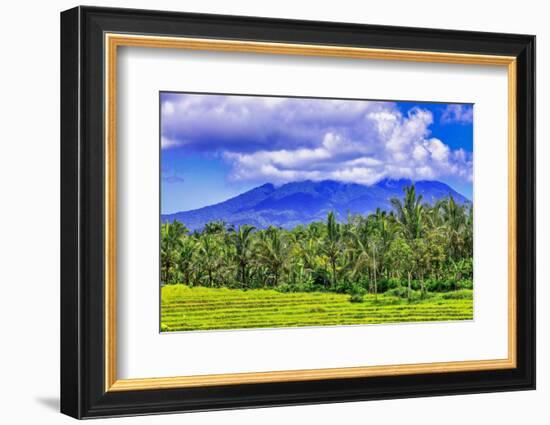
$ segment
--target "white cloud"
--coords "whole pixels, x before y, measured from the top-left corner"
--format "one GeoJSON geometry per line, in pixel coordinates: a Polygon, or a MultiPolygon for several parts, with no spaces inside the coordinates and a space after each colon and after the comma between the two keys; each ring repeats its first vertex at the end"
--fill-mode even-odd
{"type": "MultiPolygon", "coordinates": [[[[231,166],[230,178],[237,181],[266,181],[277,183],[308,179],[315,180],[329,179],[370,184],[385,178],[436,179],[450,176],[471,179],[472,169],[472,154],[461,149],[453,150],[440,139],[431,137],[430,130],[434,117],[429,110],[415,107],[405,115],[391,102],[271,98],[240,96],[227,96],[175,95],[162,102],[163,133],[162,142],[163,149],[185,145],[188,150],[217,152],[231,166]]],[[[473,118],[464,105],[448,105],[448,119],[465,120],[473,118]]]]}
{"type": "Polygon", "coordinates": [[[433,160],[439,163],[447,163],[449,159],[450,149],[447,145],[443,144],[439,139],[434,138],[427,141],[427,148],[431,154],[433,160]]]}
{"type": "Polygon", "coordinates": [[[185,143],[183,141],[172,139],[162,136],[161,139],[161,148],[164,149],[168,149],[176,147],[183,146],[185,143]]]}
{"type": "Polygon", "coordinates": [[[176,109],[173,102],[167,101],[162,104],[162,108],[163,114],[165,114],[167,116],[171,116],[175,114],[176,109]]]}
{"type": "Polygon", "coordinates": [[[450,123],[456,123],[469,124],[473,122],[473,105],[457,104],[451,104],[447,105],[441,117],[441,122],[445,124],[450,123]]]}
{"type": "Polygon", "coordinates": [[[421,162],[423,162],[429,156],[429,152],[423,145],[419,144],[414,147],[414,148],[412,152],[412,156],[414,160],[421,162]]]}
{"type": "Polygon", "coordinates": [[[432,114],[427,110],[415,109],[404,118],[396,108],[392,110],[367,114],[364,119],[371,122],[371,132],[366,132],[362,140],[351,140],[336,132],[327,132],[316,147],[310,148],[271,150],[263,150],[247,153],[225,153],[225,158],[231,163],[233,170],[230,177],[235,180],[267,180],[277,183],[308,179],[316,180],[329,179],[367,184],[373,184],[383,178],[435,179],[446,176],[456,176],[470,179],[472,165],[467,153],[462,149],[453,151],[438,138],[429,138],[429,127],[433,120],[432,114]]]}

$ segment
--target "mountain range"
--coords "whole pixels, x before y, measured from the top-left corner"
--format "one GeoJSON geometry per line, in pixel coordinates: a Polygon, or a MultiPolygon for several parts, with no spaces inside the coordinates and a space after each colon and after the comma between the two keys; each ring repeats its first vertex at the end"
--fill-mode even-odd
{"type": "MultiPolygon", "coordinates": [[[[334,211],[338,220],[345,220],[349,213],[366,215],[373,212],[378,208],[388,211],[392,209],[390,199],[396,197],[402,199],[404,195],[404,188],[414,183],[409,179],[384,179],[370,186],[354,183],[345,183],[331,180],[317,181],[303,181],[293,182],[278,186],[268,183],[250,190],[225,201],[198,209],[162,215],[161,222],[170,222],[177,220],[185,224],[191,231],[202,229],[207,222],[222,220],[228,224],[237,226],[247,224],[264,229],[270,225],[290,229],[299,224],[307,224],[314,221],[325,220],[328,212],[334,211]]],[[[414,185],[418,194],[423,196],[423,201],[431,204],[440,199],[451,196],[460,204],[471,203],[468,199],[444,183],[437,181],[415,181],[414,185]]]]}

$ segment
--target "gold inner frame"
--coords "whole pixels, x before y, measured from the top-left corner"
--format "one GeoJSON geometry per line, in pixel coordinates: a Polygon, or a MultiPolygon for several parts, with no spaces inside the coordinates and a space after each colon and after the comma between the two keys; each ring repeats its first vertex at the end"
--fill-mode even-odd
{"type": "Polygon", "coordinates": [[[105,391],[122,391],[260,383],[416,374],[421,373],[442,373],[464,371],[477,371],[515,368],[517,363],[516,352],[516,255],[517,251],[516,218],[516,58],[511,56],[503,56],[349,47],[208,39],[168,37],[106,33],[105,38],[105,189],[105,391]],[[502,66],[507,68],[508,76],[508,357],[504,359],[372,366],[242,373],[184,376],[156,378],[118,379],[116,369],[117,356],[116,293],[116,210],[116,189],[117,83],[117,48],[120,46],[240,52],[289,55],[317,56],[399,61],[502,66]]]}

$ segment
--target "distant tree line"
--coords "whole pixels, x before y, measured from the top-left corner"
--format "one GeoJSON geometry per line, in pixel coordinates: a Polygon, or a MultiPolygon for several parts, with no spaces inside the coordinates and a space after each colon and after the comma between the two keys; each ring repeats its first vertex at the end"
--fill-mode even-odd
{"type": "Polygon", "coordinates": [[[250,225],[228,226],[221,221],[207,223],[201,231],[190,232],[183,223],[177,221],[161,224],[161,283],[250,289],[269,288],[287,292],[329,291],[349,293],[359,301],[365,292],[376,294],[388,291],[398,296],[410,298],[413,291],[423,297],[426,293],[472,288],[473,262],[473,206],[457,204],[451,196],[432,205],[422,202],[422,196],[417,195],[414,185],[406,188],[403,199],[391,199],[392,211],[379,210],[367,216],[350,215],[345,223],[339,223],[331,211],[324,222],[314,222],[307,225],[299,225],[290,230],[273,227],[257,229],[250,225]]]}

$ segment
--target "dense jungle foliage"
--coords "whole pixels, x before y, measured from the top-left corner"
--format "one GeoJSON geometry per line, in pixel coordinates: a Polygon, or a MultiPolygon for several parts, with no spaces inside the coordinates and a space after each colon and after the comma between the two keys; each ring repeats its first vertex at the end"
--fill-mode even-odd
{"type": "Polygon", "coordinates": [[[258,229],[248,225],[230,226],[223,222],[210,222],[199,232],[189,232],[184,223],[175,222],[161,224],[161,285],[180,284],[216,288],[255,289],[265,288],[281,292],[332,292],[350,294],[350,302],[362,302],[366,293],[373,294],[385,293],[404,298],[422,298],[431,292],[442,292],[463,289],[472,289],[473,265],[473,210],[470,204],[460,205],[451,196],[432,204],[426,203],[416,194],[414,185],[406,188],[403,199],[391,199],[393,211],[378,211],[367,216],[350,215],[345,222],[338,222],[334,214],[330,211],[325,222],[315,222],[288,230],[273,227],[258,229]]]}

